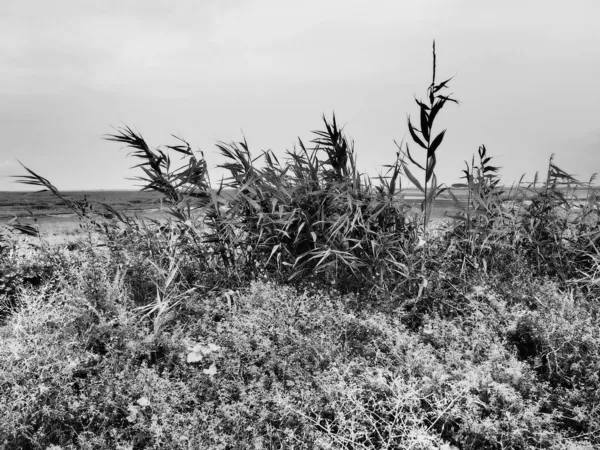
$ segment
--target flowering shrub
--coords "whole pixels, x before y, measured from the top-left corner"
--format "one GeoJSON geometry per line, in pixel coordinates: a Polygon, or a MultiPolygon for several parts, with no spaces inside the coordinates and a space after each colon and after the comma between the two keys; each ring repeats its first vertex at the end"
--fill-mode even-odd
{"type": "Polygon", "coordinates": [[[62,290],[51,290],[51,284],[20,289],[20,308],[6,320],[0,345],[0,439],[7,448],[187,448],[513,448],[591,448],[597,444],[600,419],[596,410],[600,353],[595,306],[546,282],[532,284],[528,277],[487,284],[484,277],[456,300],[460,310],[436,309],[422,310],[420,326],[405,325],[412,312],[393,305],[365,306],[355,296],[314,289],[302,292],[274,283],[259,282],[225,296],[192,293],[161,318],[161,327],[155,328],[129,296],[126,278],[112,272],[111,261],[83,252],[70,260],[77,265],[61,272],[62,290]],[[89,283],[96,284],[97,300],[90,297],[89,283]],[[94,280],[85,274],[90,266],[98,272],[94,280]]]}

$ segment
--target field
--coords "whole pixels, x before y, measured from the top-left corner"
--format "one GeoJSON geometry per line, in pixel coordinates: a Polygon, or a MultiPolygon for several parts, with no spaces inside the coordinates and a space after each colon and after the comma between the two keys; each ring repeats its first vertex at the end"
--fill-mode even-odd
{"type": "MultiPolygon", "coordinates": [[[[62,216],[74,216],[73,211],[60,199],[56,197],[50,192],[12,191],[0,191],[0,221],[5,222],[15,217],[22,218],[26,220],[31,218],[31,212],[40,221],[51,221],[62,216]]],[[[162,209],[162,197],[159,193],[136,190],[105,190],[101,191],[64,191],[63,194],[74,199],[80,200],[86,198],[90,203],[98,205],[97,209],[101,212],[103,203],[108,203],[117,210],[133,215],[142,211],[150,212],[162,209]]],[[[417,189],[404,189],[403,194],[407,200],[417,206],[423,197],[417,189]]],[[[436,200],[436,210],[442,216],[444,210],[453,210],[452,203],[449,198],[436,200]]],[[[459,191],[458,197],[464,199],[466,192],[459,191]]]]}
{"type": "MultiPolygon", "coordinates": [[[[29,192],[5,191],[0,193],[0,219],[6,220],[15,216],[20,217],[29,216],[29,210],[33,211],[36,216],[43,220],[47,216],[52,216],[68,214],[72,214],[71,210],[58,198],[49,192],[29,192]]],[[[120,211],[134,211],[154,209],[160,208],[161,196],[154,192],[126,191],[65,191],[64,194],[70,197],[78,199],[86,198],[93,203],[108,203],[120,211]]]]}
{"type": "Polygon", "coordinates": [[[244,142],[218,145],[228,170],[227,195],[215,195],[205,160],[185,145],[152,148],[130,128],[119,129],[110,139],[130,148],[143,169],[149,194],[126,192],[85,193],[91,202],[79,202],[81,193],[60,193],[50,181],[29,170],[19,180],[51,193],[2,196],[5,223],[0,223],[0,448],[5,449],[393,449],[429,450],[506,449],[592,450],[600,447],[600,190],[591,183],[578,181],[550,158],[542,179],[507,190],[484,145],[480,147],[462,175],[460,186],[447,192],[435,177],[436,157],[445,132],[434,133],[434,119],[453,99],[442,94],[448,82],[435,83],[435,71],[426,102],[417,101],[419,125],[408,119],[413,148],[402,147],[382,177],[371,179],[355,168],[355,148],[333,119],[326,119],[309,148],[302,143],[281,162],[269,151],[256,158],[244,142]],[[165,149],[183,156],[182,167],[173,168],[165,149]],[[26,218],[25,198],[39,221],[26,218]],[[134,213],[152,215],[139,221],[134,213]],[[96,201],[114,204],[100,209],[96,201]]]}

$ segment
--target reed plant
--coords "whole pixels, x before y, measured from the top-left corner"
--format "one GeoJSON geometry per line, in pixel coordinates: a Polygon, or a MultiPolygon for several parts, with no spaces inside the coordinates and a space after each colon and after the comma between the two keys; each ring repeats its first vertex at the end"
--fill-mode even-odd
{"type": "MultiPolygon", "coordinates": [[[[437,70],[435,40],[433,46],[433,54],[432,81],[427,90],[427,103],[415,99],[420,110],[419,115],[419,129],[408,116],[408,129],[412,139],[425,153],[425,159],[422,163],[417,161],[411,153],[409,146],[406,142],[404,148],[410,162],[423,172],[424,178],[422,182],[412,173],[410,166],[403,161],[402,167],[405,174],[410,180],[424,195],[421,205],[423,228],[425,233],[435,203],[435,199],[446,191],[446,187],[438,183],[435,171],[437,163],[437,153],[447,130],[443,130],[434,136],[434,128],[435,118],[448,102],[458,104],[457,100],[443,93],[451,79],[451,78],[436,84],[436,68],[437,70]]],[[[398,146],[401,151],[402,146],[398,146]]]]}
{"type": "Polygon", "coordinates": [[[545,181],[539,185],[537,173],[533,182],[524,188],[526,202],[523,206],[521,229],[523,233],[523,245],[531,261],[540,273],[548,274],[559,277],[563,281],[574,278],[577,273],[588,273],[598,254],[596,242],[600,235],[600,227],[596,199],[597,190],[592,185],[595,175],[586,183],[582,182],[556,165],[552,155],[549,162],[545,181]],[[580,198],[579,192],[584,192],[584,198],[580,198]]]}
{"type": "Polygon", "coordinates": [[[454,184],[447,192],[454,204],[455,212],[446,215],[454,220],[449,237],[459,251],[461,260],[459,273],[464,274],[471,268],[482,268],[487,271],[489,264],[493,261],[502,261],[500,255],[514,250],[515,241],[512,233],[516,228],[514,223],[516,219],[515,208],[510,204],[514,199],[513,194],[514,188],[507,189],[500,184],[499,167],[491,165],[492,157],[488,155],[486,147],[482,144],[477,151],[478,158],[473,157],[470,164],[465,161],[462,178],[463,182],[454,184]],[[466,199],[460,201],[457,194],[466,192],[466,199]]]}

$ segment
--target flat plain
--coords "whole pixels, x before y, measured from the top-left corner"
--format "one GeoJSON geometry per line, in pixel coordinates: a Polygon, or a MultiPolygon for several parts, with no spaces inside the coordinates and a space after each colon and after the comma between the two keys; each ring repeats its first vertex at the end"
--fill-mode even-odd
{"type": "MultiPolygon", "coordinates": [[[[0,220],[6,220],[15,217],[29,217],[32,211],[35,216],[42,218],[49,216],[58,216],[72,213],[64,203],[50,192],[31,192],[1,191],[0,196],[0,220]]],[[[132,190],[102,190],[98,191],[64,191],[63,195],[79,200],[86,198],[89,202],[94,204],[107,203],[119,211],[136,211],[160,208],[160,195],[154,192],[144,192],[132,190]]]]}
{"type": "MultiPolygon", "coordinates": [[[[41,222],[63,222],[77,219],[64,203],[50,192],[38,192],[0,191],[0,222],[5,222],[16,217],[26,220],[34,216],[41,222]]],[[[91,203],[95,205],[98,211],[102,210],[102,203],[108,204],[118,211],[133,214],[143,211],[151,211],[162,210],[161,194],[154,192],[131,190],[82,190],[60,192],[70,198],[77,200],[87,199],[91,203]]],[[[448,197],[436,199],[434,211],[435,217],[442,217],[446,211],[453,210],[453,201],[448,197]]],[[[423,195],[416,189],[404,189],[403,193],[407,202],[418,207],[423,195]]],[[[460,200],[464,195],[463,190],[453,191],[460,200]]]]}
{"type": "MultiPolygon", "coordinates": [[[[51,245],[65,245],[76,241],[81,238],[80,222],[77,216],[58,198],[49,191],[39,192],[32,191],[26,192],[0,191],[0,225],[18,217],[20,223],[34,225],[38,228],[41,237],[45,243],[51,245]]],[[[160,219],[166,217],[168,213],[166,208],[162,203],[160,194],[155,192],[132,190],[81,190],[60,192],[65,196],[75,200],[81,200],[85,199],[94,206],[94,211],[100,212],[104,210],[102,204],[108,204],[116,210],[131,217],[160,219]]],[[[448,213],[455,211],[453,201],[448,197],[437,199],[432,216],[434,220],[441,219],[448,213]]],[[[422,194],[416,189],[403,189],[405,200],[417,210],[422,200],[422,194]]],[[[39,239],[23,236],[21,238],[35,245],[39,239]]],[[[459,199],[464,198],[462,190],[455,193],[459,199]]]]}

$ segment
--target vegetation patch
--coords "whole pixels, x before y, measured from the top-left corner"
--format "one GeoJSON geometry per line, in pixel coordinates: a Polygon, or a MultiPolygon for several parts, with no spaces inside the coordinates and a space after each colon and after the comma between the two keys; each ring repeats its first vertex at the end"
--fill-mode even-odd
{"type": "Polygon", "coordinates": [[[245,449],[249,448],[362,449],[591,449],[600,446],[600,348],[598,304],[599,254],[598,192],[592,180],[584,184],[549,160],[545,180],[505,187],[484,145],[464,168],[462,182],[448,187],[438,182],[434,169],[446,131],[435,131],[435,117],[456,99],[446,93],[451,80],[437,82],[435,47],[432,78],[424,101],[417,100],[418,114],[407,122],[412,143],[399,144],[395,159],[376,180],[358,171],[354,147],[333,116],[315,135],[310,147],[302,142],[281,161],[271,151],[254,156],[246,142],[219,145],[229,177],[212,183],[206,161],[182,139],[174,145],[152,149],[138,132],[126,127],[107,137],[133,149],[145,188],[167,206],[168,220],[135,220],[114,206],[62,194],[50,181],[28,168],[22,182],[44,188],[79,217],[79,242],[64,248],[41,244],[32,248],[12,238],[18,231],[34,235],[40,230],[17,221],[1,226],[0,247],[0,444],[7,449],[245,449]],[[435,202],[442,197],[455,206],[445,221],[432,220],[435,202]],[[420,205],[405,197],[407,180],[422,192],[420,205]],[[172,154],[184,158],[182,167],[173,168],[172,154]]]}

